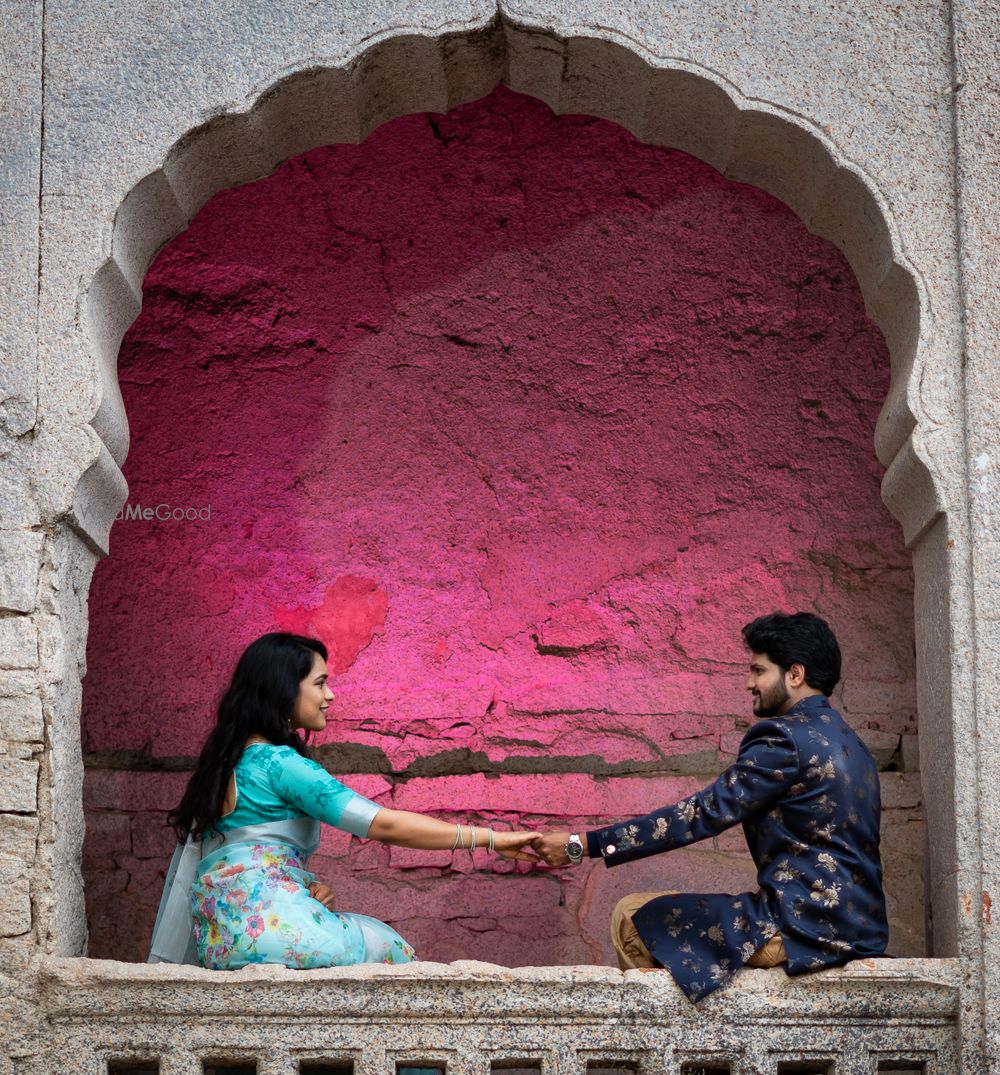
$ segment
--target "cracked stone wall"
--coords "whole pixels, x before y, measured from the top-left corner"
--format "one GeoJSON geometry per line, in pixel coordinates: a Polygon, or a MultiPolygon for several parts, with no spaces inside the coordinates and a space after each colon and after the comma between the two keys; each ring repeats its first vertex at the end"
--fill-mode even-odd
{"type": "MultiPolygon", "coordinates": [[[[896,954],[924,953],[923,826],[917,770],[911,565],[897,525],[881,504],[871,434],[888,385],[888,355],[845,259],[776,200],[680,152],[645,144],[603,119],[553,116],[541,102],[503,90],[444,116],[412,115],[388,123],[360,145],[327,147],[284,163],[267,179],[218,194],[161,254],[146,276],[144,305],[123,346],[118,368],[133,438],[125,468],[132,508],[191,509],[193,520],[122,518],[92,587],[84,723],[88,836],[85,863],[92,955],[143,959],[170,845],[163,815],[176,801],[239,649],[274,626],[320,635],[330,647],[336,713],[319,744],[320,760],[358,790],[388,805],[505,824],[586,824],[645,810],[695,789],[729,761],[749,720],[739,629],[753,615],[776,608],[813,608],[831,620],[845,648],[845,679],[837,700],[883,764],[887,876],[896,954]]],[[[605,923],[618,895],[645,888],[740,889],[752,884],[753,869],[739,833],[621,871],[532,872],[457,855],[389,850],[328,831],[315,865],[347,908],[389,919],[430,959],[480,958],[507,964],[610,962],[605,923]]]]}

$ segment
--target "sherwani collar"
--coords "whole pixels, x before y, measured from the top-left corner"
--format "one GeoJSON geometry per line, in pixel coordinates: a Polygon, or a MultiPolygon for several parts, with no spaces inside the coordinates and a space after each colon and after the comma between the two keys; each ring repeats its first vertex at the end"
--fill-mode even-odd
{"type": "Polygon", "coordinates": [[[786,717],[797,715],[804,715],[816,709],[828,709],[832,708],[828,697],[824,695],[811,695],[802,699],[790,708],[784,715],[786,717]]]}

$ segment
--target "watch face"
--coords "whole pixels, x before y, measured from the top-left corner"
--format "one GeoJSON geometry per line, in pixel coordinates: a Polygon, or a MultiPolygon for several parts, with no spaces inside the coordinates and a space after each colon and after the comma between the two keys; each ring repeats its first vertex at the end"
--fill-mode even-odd
{"type": "Polygon", "coordinates": [[[566,854],[574,864],[581,861],[583,856],[584,850],[582,842],[578,836],[572,835],[569,839],[566,848],[566,854]]]}

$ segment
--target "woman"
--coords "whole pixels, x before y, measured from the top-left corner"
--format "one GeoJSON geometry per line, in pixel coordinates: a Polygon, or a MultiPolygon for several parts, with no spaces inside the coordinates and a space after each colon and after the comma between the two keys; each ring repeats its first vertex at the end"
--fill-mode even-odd
{"type": "Polygon", "coordinates": [[[414,960],[414,950],[388,925],[364,915],[332,911],[333,894],[307,871],[307,860],[318,845],[321,820],[358,836],[409,848],[434,850],[483,847],[508,859],[538,860],[523,848],[540,834],[532,832],[495,833],[487,828],[449,824],[420,814],[383,808],[346,788],[306,755],[302,736],[324,729],[332,693],[327,683],[326,648],[316,639],[274,632],[258,639],[243,652],[179,807],[168,816],[180,842],[167,875],[148,960],[193,963],[215,969],[236,969],[250,963],[268,962],[308,968],[369,962],[398,963],[414,960]]]}

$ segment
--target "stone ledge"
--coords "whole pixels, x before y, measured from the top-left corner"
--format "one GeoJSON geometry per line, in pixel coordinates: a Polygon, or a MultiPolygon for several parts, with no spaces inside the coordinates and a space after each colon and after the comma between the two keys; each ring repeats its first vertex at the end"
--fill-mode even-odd
{"type": "Polygon", "coordinates": [[[290,1011],[301,1011],[305,992],[313,1015],[299,1014],[298,1020],[336,1016],[337,1021],[464,1023],[493,1019],[588,1023],[638,1021],[652,1024],[715,1022],[793,1025],[873,1024],[938,1025],[956,1023],[959,1010],[960,967],[956,959],[877,959],[856,961],[844,967],[790,979],[782,970],[742,970],[730,984],[697,1006],[690,1004],[669,976],[593,966],[507,968],[471,960],[447,964],[424,962],[394,967],[370,965],[303,971],[275,965],[258,965],[234,972],[208,971],[199,968],[46,957],[37,966],[43,1008],[51,1021],[96,1019],[107,1022],[204,1017],[206,1012],[231,1018],[288,1017],[290,1011]]]}

